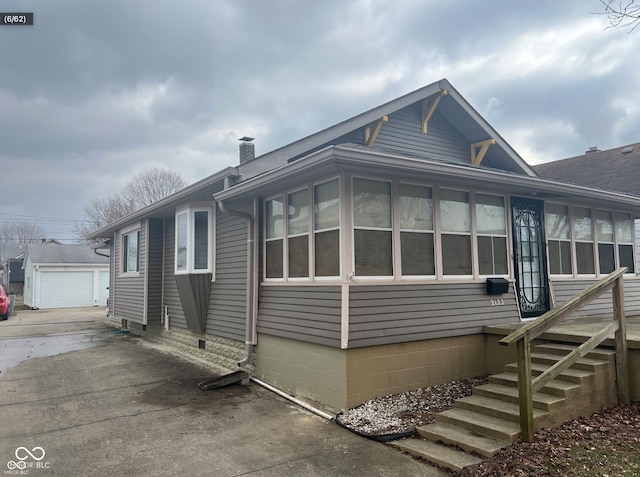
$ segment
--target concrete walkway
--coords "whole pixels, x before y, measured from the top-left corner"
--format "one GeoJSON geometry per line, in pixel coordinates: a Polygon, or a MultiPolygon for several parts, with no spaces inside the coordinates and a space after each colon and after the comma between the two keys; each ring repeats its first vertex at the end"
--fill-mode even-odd
{"type": "Polygon", "coordinates": [[[103,309],[90,308],[77,310],[23,311],[0,324],[0,462],[4,475],[21,475],[106,476],[120,475],[151,476],[368,476],[445,476],[441,472],[382,444],[359,437],[332,423],[298,407],[254,384],[232,386],[214,391],[201,392],[195,384],[212,374],[208,370],[144,344],[130,335],[113,335],[103,322],[103,309]]]}

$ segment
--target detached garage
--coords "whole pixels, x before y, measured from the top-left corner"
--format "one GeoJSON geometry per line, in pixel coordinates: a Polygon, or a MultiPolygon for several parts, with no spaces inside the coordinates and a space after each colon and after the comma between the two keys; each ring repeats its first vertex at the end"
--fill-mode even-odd
{"type": "Polygon", "coordinates": [[[28,244],[25,252],[23,266],[25,273],[24,295],[25,304],[35,309],[99,306],[106,306],[108,292],[109,262],[108,257],[96,254],[94,249],[88,246],[78,245],[28,244]]]}

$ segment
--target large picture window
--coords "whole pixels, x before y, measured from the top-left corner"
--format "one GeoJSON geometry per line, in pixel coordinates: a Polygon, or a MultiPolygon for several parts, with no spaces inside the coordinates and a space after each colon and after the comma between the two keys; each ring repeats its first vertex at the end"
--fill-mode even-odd
{"type": "Polygon", "coordinates": [[[393,276],[392,243],[391,190],[391,184],[387,182],[355,178],[353,182],[353,210],[354,232],[354,260],[356,276],[393,276]]]}
{"type": "Polygon", "coordinates": [[[209,207],[190,207],[176,211],[175,222],[175,273],[212,273],[213,269],[213,209],[209,207]]]}
{"type": "Polygon", "coordinates": [[[122,273],[135,273],[139,272],[139,262],[140,254],[139,252],[140,230],[135,230],[122,234],[122,273]]]}
{"type": "Polygon", "coordinates": [[[545,204],[545,221],[549,252],[548,253],[549,265],[551,274],[572,275],[571,237],[568,206],[557,204],[545,204]]]}

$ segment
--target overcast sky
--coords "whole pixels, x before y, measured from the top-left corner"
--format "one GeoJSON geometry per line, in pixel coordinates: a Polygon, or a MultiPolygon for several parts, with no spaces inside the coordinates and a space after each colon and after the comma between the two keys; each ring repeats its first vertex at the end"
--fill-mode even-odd
{"type": "Polygon", "coordinates": [[[237,163],[239,137],[254,136],[258,156],[445,77],[530,165],[582,154],[590,145],[606,149],[640,141],[640,32],[609,28],[599,0],[359,0],[220,0],[144,1],[122,0],[0,0],[1,12],[34,12],[35,26],[0,26],[0,221],[19,219],[39,223],[51,237],[72,241],[71,223],[84,219],[84,205],[118,191],[132,175],[152,165],[169,167],[191,183],[237,163]]]}

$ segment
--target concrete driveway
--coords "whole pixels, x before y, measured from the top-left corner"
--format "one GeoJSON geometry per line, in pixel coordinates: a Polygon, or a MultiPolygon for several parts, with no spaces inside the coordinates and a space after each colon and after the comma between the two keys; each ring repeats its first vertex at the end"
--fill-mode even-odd
{"type": "Polygon", "coordinates": [[[362,438],[277,396],[255,384],[231,386],[213,391],[200,391],[195,384],[212,375],[209,370],[144,344],[132,335],[113,335],[103,321],[103,309],[86,309],[23,311],[0,324],[0,466],[4,475],[119,476],[333,476],[441,476],[445,474],[382,444],[362,438]]]}

